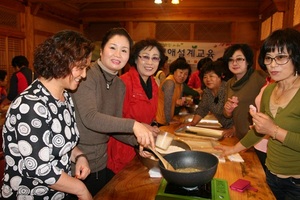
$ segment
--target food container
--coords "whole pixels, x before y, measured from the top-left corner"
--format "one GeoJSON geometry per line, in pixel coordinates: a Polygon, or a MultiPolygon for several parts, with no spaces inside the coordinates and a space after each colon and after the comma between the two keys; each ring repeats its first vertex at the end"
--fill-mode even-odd
{"type": "Polygon", "coordinates": [[[206,139],[219,140],[222,138],[223,138],[223,130],[218,129],[204,128],[196,126],[185,126],[181,128],[180,128],[175,131],[175,135],[179,136],[190,137],[194,137],[206,139]]]}

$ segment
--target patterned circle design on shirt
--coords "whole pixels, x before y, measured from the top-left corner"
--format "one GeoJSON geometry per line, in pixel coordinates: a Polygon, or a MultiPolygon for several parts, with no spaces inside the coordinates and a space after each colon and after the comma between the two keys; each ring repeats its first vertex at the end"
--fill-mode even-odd
{"type": "MultiPolygon", "coordinates": [[[[30,190],[27,186],[21,185],[19,188],[18,193],[19,191],[20,196],[23,195],[30,195],[30,190]]],[[[27,200],[29,198],[22,198],[27,200]]],[[[20,199],[22,199],[21,197],[20,199]]],[[[18,198],[19,200],[19,197],[18,198]]]]}
{"type": "Polygon", "coordinates": [[[33,149],[30,143],[24,140],[20,140],[18,143],[19,151],[21,154],[21,155],[25,156],[29,156],[32,152],[33,149]]]}
{"type": "Polygon", "coordinates": [[[65,154],[71,150],[73,146],[71,143],[72,142],[67,142],[69,143],[65,143],[67,144],[60,150],[59,155],[61,156],[65,154]]]}
{"type": "Polygon", "coordinates": [[[56,181],[54,177],[51,177],[45,180],[45,182],[46,184],[51,185],[56,183],[56,181]]]}
{"type": "Polygon", "coordinates": [[[22,122],[20,123],[19,123],[18,127],[18,131],[22,136],[26,136],[30,134],[31,130],[30,126],[26,123],[22,122]]]}
{"type": "Polygon", "coordinates": [[[26,157],[25,160],[25,165],[28,170],[35,170],[36,169],[38,164],[36,160],[37,159],[35,159],[32,157],[26,157]]]}
{"type": "Polygon", "coordinates": [[[64,131],[65,135],[65,136],[69,141],[71,137],[71,132],[70,127],[66,126],[64,131]]]}
{"type": "Polygon", "coordinates": [[[34,142],[35,144],[38,140],[38,137],[35,135],[31,135],[30,137],[30,141],[34,142]]]}
{"type": "Polygon", "coordinates": [[[17,120],[19,120],[23,117],[22,116],[21,114],[17,114],[16,117],[17,120]]]}
{"type": "Polygon", "coordinates": [[[46,194],[47,193],[49,189],[47,187],[43,186],[38,186],[32,189],[33,196],[34,195],[41,196],[46,194]]]}
{"type": "Polygon", "coordinates": [[[20,113],[24,114],[28,113],[28,112],[30,108],[28,104],[21,104],[19,107],[20,113]]]}
{"type": "Polygon", "coordinates": [[[62,129],[60,121],[57,119],[53,119],[53,122],[51,128],[54,133],[61,133],[62,129]]]}
{"type": "Polygon", "coordinates": [[[42,104],[38,102],[34,105],[34,106],[33,108],[36,113],[37,114],[42,117],[46,118],[47,116],[47,108],[42,104]]]}
{"type": "Polygon", "coordinates": [[[49,161],[50,160],[49,157],[50,151],[48,147],[44,147],[39,151],[38,156],[39,154],[39,159],[40,159],[45,162],[49,161]]]}
{"type": "Polygon", "coordinates": [[[38,101],[39,99],[39,97],[35,95],[28,94],[23,96],[25,97],[25,98],[31,101],[38,101]]]}
{"type": "Polygon", "coordinates": [[[8,137],[7,135],[7,140],[10,141],[12,141],[12,137],[9,135],[8,137]]]}
{"type": "Polygon", "coordinates": [[[47,145],[51,144],[50,143],[50,139],[49,139],[51,134],[49,130],[46,130],[43,135],[43,142],[47,145]]]}
{"type": "Polygon", "coordinates": [[[7,155],[5,157],[5,161],[8,166],[13,167],[11,166],[15,165],[15,161],[14,160],[11,156],[7,155]]]}
{"type": "Polygon", "coordinates": [[[53,114],[57,114],[58,112],[57,106],[53,103],[49,103],[50,110],[51,110],[53,114]]]}
{"type": "Polygon", "coordinates": [[[40,119],[35,118],[35,120],[34,118],[31,122],[31,125],[35,128],[40,128],[42,125],[42,123],[40,119]]]}
{"type": "Polygon", "coordinates": [[[12,189],[14,190],[18,190],[18,188],[22,180],[23,179],[19,176],[16,176],[12,177],[10,181],[12,189]]]}
{"type": "Polygon", "coordinates": [[[11,105],[11,109],[17,109],[21,103],[22,101],[22,97],[20,96],[16,98],[11,105]]]}
{"type": "MultiPolygon", "coordinates": [[[[10,115],[9,119],[9,123],[12,125],[15,125],[17,120],[15,115],[10,115]]],[[[7,127],[9,128],[9,132],[10,131],[15,127],[12,126],[7,127]]]]}
{"type": "Polygon", "coordinates": [[[7,197],[11,196],[12,192],[11,188],[7,185],[3,185],[1,189],[2,189],[2,194],[3,198],[9,198],[7,197]]]}
{"type": "Polygon", "coordinates": [[[14,156],[20,156],[20,154],[18,146],[16,143],[11,143],[7,145],[9,146],[8,147],[10,151],[10,153],[14,156]]]}
{"type": "Polygon", "coordinates": [[[61,192],[56,192],[58,193],[54,194],[52,199],[58,199],[56,200],[63,199],[64,199],[65,195],[65,194],[61,192]]]}
{"type": "Polygon", "coordinates": [[[69,111],[68,110],[64,110],[63,115],[64,115],[64,119],[65,123],[69,126],[71,125],[71,116],[69,111]]]}
{"type": "Polygon", "coordinates": [[[54,146],[59,148],[63,146],[64,146],[65,142],[65,141],[64,137],[60,134],[56,134],[56,136],[55,134],[52,140],[52,142],[54,146]]]}
{"type": "Polygon", "coordinates": [[[49,164],[41,164],[36,170],[37,175],[40,176],[44,176],[48,174],[51,170],[51,165],[49,164]]]}
{"type": "Polygon", "coordinates": [[[56,117],[58,117],[58,119],[62,121],[63,119],[63,118],[62,114],[60,114],[56,117]]]}
{"type": "Polygon", "coordinates": [[[41,89],[41,90],[46,96],[50,96],[50,93],[44,88],[41,89]]]}
{"type": "Polygon", "coordinates": [[[61,162],[63,165],[67,165],[69,161],[69,157],[68,154],[65,154],[63,157],[62,155],[61,162]]]}

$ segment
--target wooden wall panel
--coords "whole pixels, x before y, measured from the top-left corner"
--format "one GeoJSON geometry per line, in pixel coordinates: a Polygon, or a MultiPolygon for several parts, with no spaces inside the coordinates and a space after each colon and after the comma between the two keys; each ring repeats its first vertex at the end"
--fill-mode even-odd
{"type": "Polygon", "coordinates": [[[153,22],[133,22],[132,25],[132,32],[130,31],[128,32],[132,35],[131,36],[134,41],[138,41],[142,39],[149,38],[155,38],[155,34],[157,29],[156,28],[156,24],[153,22]]]}

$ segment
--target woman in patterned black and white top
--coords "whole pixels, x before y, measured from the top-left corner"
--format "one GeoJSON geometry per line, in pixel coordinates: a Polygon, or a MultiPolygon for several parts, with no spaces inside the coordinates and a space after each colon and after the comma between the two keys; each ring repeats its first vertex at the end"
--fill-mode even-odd
{"type": "Polygon", "coordinates": [[[66,199],[68,193],[76,195],[80,200],[92,200],[91,195],[80,179],[84,179],[89,175],[90,171],[88,162],[81,150],[76,147],[79,137],[75,119],[74,105],[71,97],[66,90],[75,90],[78,86],[82,78],[86,78],[86,68],[90,65],[91,59],[91,53],[94,47],[92,43],[81,34],[73,31],[61,31],[53,36],[37,47],[34,57],[34,67],[35,71],[38,75],[38,79],[34,82],[12,102],[8,111],[3,129],[4,151],[6,164],[4,176],[4,182],[1,193],[2,198],[9,199],[49,199],[66,199]],[[76,162],[75,177],[71,177],[71,161],[76,162]]]}

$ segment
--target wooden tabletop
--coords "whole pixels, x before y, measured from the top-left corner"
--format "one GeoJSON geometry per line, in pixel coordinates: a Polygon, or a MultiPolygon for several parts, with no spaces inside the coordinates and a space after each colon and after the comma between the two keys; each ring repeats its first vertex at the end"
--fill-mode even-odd
{"type": "MultiPolygon", "coordinates": [[[[148,168],[143,165],[137,157],[136,157],[103,188],[94,198],[96,200],[104,199],[109,200],[154,200],[158,190],[162,178],[149,178],[148,168]]],[[[271,200],[275,199],[265,180],[265,175],[262,167],[253,149],[240,153],[245,162],[232,162],[228,160],[224,163],[220,162],[216,173],[214,177],[227,180],[228,186],[238,179],[241,178],[251,181],[251,186],[259,190],[257,192],[250,190],[248,190],[242,193],[228,189],[231,200],[256,200],[260,199],[262,200],[266,199],[271,200]]],[[[200,145],[196,145],[202,143],[204,139],[181,137],[179,138],[185,141],[191,146],[192,150],[203,150],[200,145]]],[[[232,145],[239,141],[235,138],[226,138],[220,141],[221,144],[232,145]]],[[[167,127],[162,127],[162,129],[167,130],[174,133],[176,126],[171,126],[167,127]]],[[[204,151],[211,151],[205,145],[204,151]]]]}

